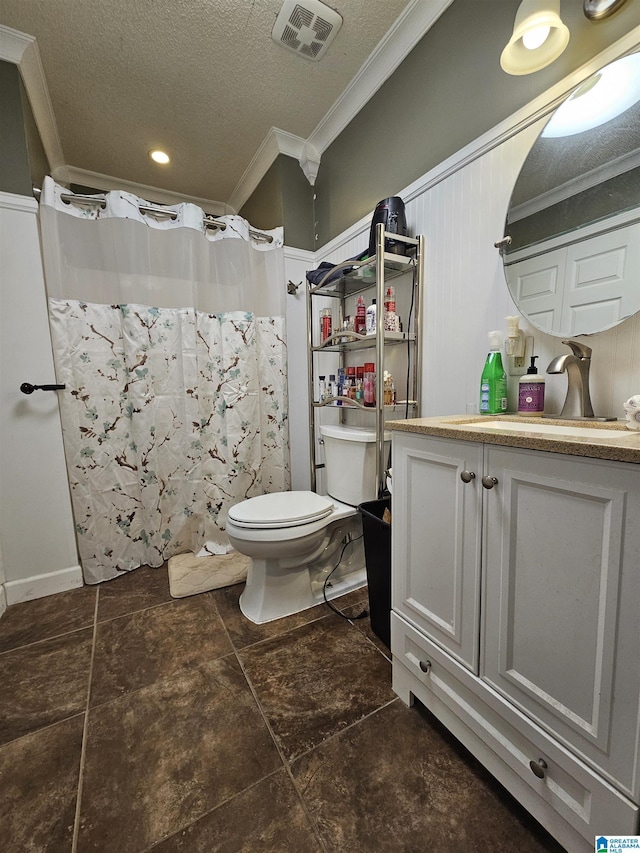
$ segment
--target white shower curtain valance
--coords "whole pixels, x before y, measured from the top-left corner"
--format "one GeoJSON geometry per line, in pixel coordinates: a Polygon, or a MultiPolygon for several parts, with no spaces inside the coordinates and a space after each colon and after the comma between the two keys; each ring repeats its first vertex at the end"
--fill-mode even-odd
{"type": "Polygon", "coordinates": [[[41,232],[46,235],[45,270],[49,297],[97,303],[133,303],[165,308],[191,307],[210,313],[250,311],[258,316],[284,316],[284,269],[282,228],[261,232],[272,238],[271,243],[252,238],[249,224],[240,216],[215,217],[227,227],[222,231],[204,226],[204,210],[190,203],[162,207],[176,216],[175,220],[141,213],[148,203],[129,193],[108,191],[94,204],[67,202],[62,198],[73,194],[46,176],[40,199],[41,232]]]}
{"type": "Polygon", "coordinates": [[[159,222],[140,213],[144,201],[125,193],[106,193],[105,207],[69,204],[61,199],[68,192],[48,179],[42,190],[40,213],[44,260],[57,379],[67,387],[59,396],[66,456],[80,555],[86,582],[96,583],[143,564],[157,566],[173,555],[191,550],[197,553],[224,553],[230,548],[225,530],[228,509],[236,502],[255,495],[289,488],[288,425],[282,231],[267,232],[274,238],[269,244],[252,240],[248,223],[239,217],[223,217],[227,229],[213,234],[202,226],[203,212],[192,205],[176,205],[176,220],[159,222]]]}

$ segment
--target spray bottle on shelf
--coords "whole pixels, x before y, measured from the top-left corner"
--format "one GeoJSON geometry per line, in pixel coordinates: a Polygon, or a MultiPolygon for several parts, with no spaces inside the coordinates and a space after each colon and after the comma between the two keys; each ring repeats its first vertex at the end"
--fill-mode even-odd
{"type": "Polygon", "coordinates": [[[489,351],[481,377],[480,400],[480,414],[501,414],[507,411],[507,382],[500,351],[502,339],[500,331],[491,331],[489,335],[489,351]]]}
{"type": "Polygon", "coordinates": [[[518,409],[518,414],[522,415],[539,416],[543,415],[544,409],[545,377],[537,372],[535,362],[538,356],[530,356],[530,365],[526,374],[519,379],[518,409]]]}
{"type": "Polygon", "coordinates": [[[320,315],[320,323],[321,341],[323,342],[331,336],[332,332],[332,315],[331,308],[322,308],[320,315]]]}
{"type": "Polygon", "coordinates": [[[366,332],[366,309],[363,297],[360,295],[357,300],[356,312],[354,328],[355,333],[364,335],[366,332]]]}

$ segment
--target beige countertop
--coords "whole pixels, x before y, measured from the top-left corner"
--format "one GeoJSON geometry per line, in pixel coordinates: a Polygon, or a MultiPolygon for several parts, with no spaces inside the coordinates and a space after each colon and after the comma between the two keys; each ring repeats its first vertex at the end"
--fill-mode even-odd
{"type": "Polygon", "coordinates": [[[561,419],[521,417],[517,415],[453,415],[447,416],[411,419],[386,422],[386,428],[392,430],[500,445],[553,452],[623,462],[640,463],[640,431],[627,430],[625,420],[609,422],[587,421],[569,421],[561,419]],[[554,434],[543,430],[555,426],[589,431],[589,435],[554,434]],[[488,421],[504,423],[506,426],[486,427],[488,421]],[[534,429],[536,425],[540,426],[539,432],[534,429]],[[523,428],[518,431],[519,423],[523,428]]]}

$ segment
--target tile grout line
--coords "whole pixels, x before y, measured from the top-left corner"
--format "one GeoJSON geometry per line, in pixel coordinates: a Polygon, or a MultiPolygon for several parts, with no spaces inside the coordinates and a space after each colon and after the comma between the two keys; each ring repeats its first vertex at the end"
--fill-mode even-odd
{"type": "Polygon", "coordinates": [[[96,591],[96,598],[94,614],[93,634],[87,691],[87,695],[83,728],[78,781],[78,787],[74,823],[74,828],[71,853],[77,853],[77,848],[80,825],[80,819],[82,799],[84,775],[84,769],[86,754],[89,717],[89,709],[95,652],[97,638],[98,616],[98,608],[100,593],[99,587],[96,591]]]}
{"type": "Polygon", "coordinates": [[[396,702],[401,701],[399,696],[395,696],[387,702],[371,711],[359,719],[354,721],[344,728],[337,731],[327,736],[319,743],[315,745],[295,756],[292,763],[301,759],[320,747],[330,742],[334,739],[341,736],[355,727],[366,721],[378,713],[396,702]]]}
{"type": "Polygon", "coordinates": [[[271,778],[280,772],[281,768],[278,768],[271,772],[247,786],[247,787],[223,800],[208,811],[200,815],[184,826],[172,831],[164,837],[153,842],[150,847],[149,846],[139,853],[152,853],[153,850],[163,844],[171,838],[179,835],[201,820],[217,811],[238,797],[256,787],[266,780],[271,778]]]}
{"type": "Polygon", "coordinates": [[[61,633],[48,636],[7,649],[0,650],[0,657],[19,651],[30,648],[39,644],[59,639],[63,637],[67,637],[84,630],[93,627],[93,620],[92,623],[79,626],[79,627],[61,633]]]}
{"type": "Polygon", "coordinates": [[[219,616],[226,634],[230,642],[239,665],[262,718],[287,774],[292,784],[304,813],[323,853],[329,852],[320,833],[317,823],[303,799],[292,773],[289,763],[285,756],[283,751],[278,742],[269,720],[268,720],[253,684],[246,670],[227,627],[223,617],[212,595],[212,602],[219,616]]]}
{"type": "Polygon", "coordinates": [[[313,830],[321,849],[327,853],[327,848],[321,835],[316,821],[303,798],[291,770],[290,764],[278,742],[276,736],[259,700],[257,693],[251,680],[238,653],[239,652],[235,652],[239,664],[265,724],[276,749],[280,757],[286,772],[292,784],[302,808],[313,830]]]}

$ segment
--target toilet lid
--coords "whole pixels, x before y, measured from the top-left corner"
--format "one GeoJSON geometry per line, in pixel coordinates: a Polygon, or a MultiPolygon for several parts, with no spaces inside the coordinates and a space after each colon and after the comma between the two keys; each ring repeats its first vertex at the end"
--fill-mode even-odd
{"type": "Polygon", "coordinates": [[[259,496],[245,500],[235,505],[229,510],[228,517],[233,523],[243,527],[258,528],[277,528],[301,525],[322,519],[331,513],[334,505],[330,499],[309,491],[290,491],[259,496]]]}

